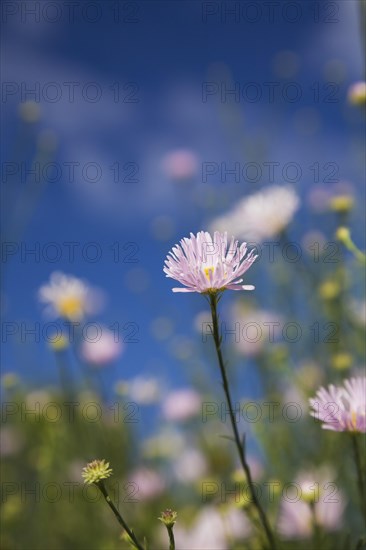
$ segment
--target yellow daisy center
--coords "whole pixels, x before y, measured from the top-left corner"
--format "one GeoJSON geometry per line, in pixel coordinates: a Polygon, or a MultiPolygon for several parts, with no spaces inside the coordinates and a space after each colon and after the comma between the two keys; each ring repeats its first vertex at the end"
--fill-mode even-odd
{"type": "Polygon", "coordinates": [[[351,423],[350,421],[351,427],[352,429],[356,430],[357,424],[357,413],[353,410],[351,410],[351,423]]]}
{"type": "Polygon", "coordinates": [[[71,296],[61,299],[58,304],[58,309],[61,316],[71,319],[80,317],[82,313],[82,302],[79,297],[71,296]]]}
{"type": "Polygon", "coordinates": [[[203,270],[208,280],[210,280],[210,275],[213,275],[214,271],[215,268],[213,267],[206,267],[208,268],[204,268],[204,270],[203,270]]]}

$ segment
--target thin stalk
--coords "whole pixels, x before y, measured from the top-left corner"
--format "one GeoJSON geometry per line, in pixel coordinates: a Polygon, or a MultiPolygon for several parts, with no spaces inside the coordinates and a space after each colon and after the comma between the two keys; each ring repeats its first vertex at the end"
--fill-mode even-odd
{"type": "Polygon", "coordinates": [[[244,446],[241,441],[238,430],[233,409],[231,395],[221,348],[221,338],[219,330],[217,308],[218,296],[216,292],[209,295],[213,327],[213,336],[219,365],[221,374],[223,387],[227,403],[236,446],[238,451],[240,462],[244,471],[250,491],[253,505],[256,509],[263,527],[271,549],[275,550],[276,545],[273,533],[268,520],[255,491],[249,466],[246,460],[244,446]]]}
{"type": "Polygon", "coordinates": [[[102,480],[97,485],[104,497],[106,501],[112,510],[117,520],[129,536],[138,550],[145,550],[143,546],[141,545],[131,529],[128,526],[125,522],[120,513],[110,498],[108,493],[102,480]]]}
{"type": "Polygon", "coordinates": [[[173,527],[171,527],[167,526],[167,529],[169,537],[169,542],[170,542],[169,546],[169,550],[175,550],[175,542],[173,530],[173,527]]]}
{"type": "Polygon", "coordinates": [[[359,447],[356,433],[351,433],[351,438],[352,442],[354,459],[356,467],[357,477],[357,483],[362,512],[364,520],[366,524],[366,502],[365,487],[363,477],[363,471],[361,461],[361,455],[359,447]]]}
{"type": "Polygon", "coordinates": [[[317,548],[321,546],[321,531],[320,526],[317,519],[315,506],[315,502],[310,502],[309,505],[311,510],[312,522],[313,532],[313,536],[314,548],[317,548]]]}

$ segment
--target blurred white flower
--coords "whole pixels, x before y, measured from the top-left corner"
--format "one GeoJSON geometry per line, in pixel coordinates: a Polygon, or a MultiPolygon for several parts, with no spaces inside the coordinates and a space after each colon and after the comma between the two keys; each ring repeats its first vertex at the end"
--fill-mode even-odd
{"type": "Polygon", "coordinates": [[[278,529],[283,538],[288,539],[310,538],[313,534],[314,520],[318,526],[325,530],[330,532],[339,530],[342,526],[342,517],[345,506],[345,498],[343,493],[333,481],[334,474],[330,468],[325,467],[313,472],[301,472],[295,481],[296,485],[295,491],[293,495],[288,494],[288,498],[283,498],[281,502],[278,529]],[[313,505],[314,513],[312,510],[313,505]]]}
{"type": "Polygon", "coordinates": [[[134,484],[135,486],[134,498],[137,500],[148,500],[156,497],[160,495],[165,489],[165,483],[163,477],[159,474],[153,470],[146,468],[138,468],[130,474],[128,482],[134,484]]]}
{"type": "Polygon", "coordinates": [[[185,441],[182,434],[174,428],[169,427],[163,429],[158,435],[149,438],[144,441],[142,445],[142,452],[145,457],[150,458],[174,458],[179,456],[183,451],[185,447],[185,441]]]}
{"type": "Polygon", "coordinates": [[[162,167],[164,172],[170,179],[179,181],[188,180],[195,176],[198,170],[198,159],[195,153],[192,151],[184,149],[178,149],[167,154],[162,161],[162,167]]]}
{"type": "Polygon", "coordinates": [[[100,293],[90,287],[82,280],[72,276],[66,275],[60,272],[53,272],[50,277],[50,281],[39,289],[38,295],[41,302],[47,304],[46,313],[51,316],[64,318],[70,320],[77,321],[82,319],[88,314],[95,313],[100,307],[102,298],[100,293]]]}
{"type": "Polygon", "coordinates": [[[174,472],[176,477],[180,482],[189,483],[196,481],[203,477],[207,471],[207,462],[205,457],[202,452],[197,449],[191,448],[187,448],[179,455],[173,465],[174,472]]]}
{"type": "Polygon", "coordinates": [[[213,506],[206,506],[197,516],[193,524],[187,528],[182,527],[181,523],[177,523],[174,530],[177,548],[201,550],[227,550],[230,546],[231,541],[248,537],[251,530],[249,522],[243,514],[242,510],[234,508],[226,511],[226,513],[221,515],[213,506]]]}
{"type": "Polygon", "coordinates": [[[299,198],[294,189],[290,186],[284,186],[277,185],[265,188],[260,191],[242,199],[234,208],[225,214],[213,220],[210,225],[210,231],[228,232],[238,238],[259,243],[263,241],[267,238],[271,238],[277,235],[286,228],[291,221],[300,204],[299,198]]]}
{"type": "Polygon", "coordinates": [[[122,352],[123,347],[121,342],[115,340],[115,334],[105,327],[102,327],[100,337],[95,341],[84,340],[81,345],[80,351],[83,360],[93,366],[104,366],[114,361],[122,352]]]}
{"type": "Polygon", "coordinates": [[[189,389],[181,389],[183,390],[172,391],[164,400],[162,406],[162,412],[165,419],[173,421],[183,421],[198,415],[201,409],[201,403],[202,401],[200,395],[195,390],[189,389]]]}
{"type": "Polygon", "coordinates": [[[152,404],[158,401],[160,397],[160,385],[157,379],[138,376],[128,382],[128,393],[131,399],[137,403],[143,405],[147,405],[152,404]]]}
{"type": "Polygon", "coordinates": [[[350,104],[358,106],[361,105],[365,105],[366,103],[366,82],[364,81],[354,82],[349,88],[348,91],[348,100],[350,104]]]}
{"type": "MultiPolygon", "coordinates": [[[[26,394],[25,401],[27,409],[34,411],[39,416],[43,415],[43,409],[47,410],[47,405],[54,403],[54,400],[52,396],[48,391],[44,390],[36,390],[30,392],[26,394]]],[[[48,413],[44,413],[46,415],[48,413]]]]}

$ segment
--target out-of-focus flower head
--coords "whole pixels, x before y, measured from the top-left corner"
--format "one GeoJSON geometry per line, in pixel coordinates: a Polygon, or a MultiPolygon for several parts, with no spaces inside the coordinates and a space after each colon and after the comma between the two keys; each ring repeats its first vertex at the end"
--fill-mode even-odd
{"type": "Polygon", "coordinates": [[[322,370],[319,364],[318,364],[312,360],[304,360],[304,362],[300,363],[299,367],[297,371],[297,379],[299,383],[301,388],[306,392],[313,391],[319,386],[322,381],[322,370]]]}
{"type": "Polygon", "coordinates": [[[315,472],[306,472],[300,473],[295,482],[294,487],[294,495],[287,494],[287,498],[283,497],[280,507],[278,530],[281,535],[284,539],[295,539],[308,538],[312,536],[314,527],[314,518],[317,525],[326,531],[330,532],[339,530],[342,526],[342,517],[345,506],[345,498],[343,492],[338,488],[331,499],[329,495],[329,488],[327,492],[322,491],[326,486],[335,487],[332,480],[333,472],[327,468],[322,468],[315,472]]]}
{"type": "Polygon", "coordinates": [[[73,276],[67,275],[60,272],[53,272],[50,277],[50,281],[39,289],[38,297],[41,302],[46,304],[46,313],[51,316],[64,318],[68,320],[77,321],[83,319],[86,315],[97,312],[101,304],[101,297],[100,293],[93,289],[83,281],[73,276]]]}
{"type": "Polygon", "coordinates": [[[237,302],[232,309],[231,324],[231,330],[233,329],[233,325],[237,327],[236,333],[233,336],[238,353],[248,356],[255,356],[262,352],[267,346],[272,344],[277,341],[282,330],[283,320],[280,315],[273,312],[246,307],[237,302]]]}
{"type": "Polygon", "coordinates": [[[322,421],[322,428],[341,432],[345,431],[352,432],[366,432],[366,377],[355,377],[344,381],[343,386],[339,386],[329,385],[327,389],[321,387],[317,392],[315,397],[309,400],[312,410],[309,414],[322,421]]]}
{"type": "Polygon", "coordinates": [[[335,279],[326,279],[320,286],[318,290],[319,294],[321,298],[327,301],[332,300],[338,297],[341,291],[341,288],[339,282],[335,279]]]}
{"type": "Polygon", "coordinates": [[[140,500],[149,500],[154,498],[158,496],[164,492],[165,488],[165,482],[162,476],[158,473],[151,469],[142,467],[135,470],[130,474],[128,482],[135,485],[136,489],[136,498],[140,500]]]}
{"type": "Polygon", "coordinates": [[[328,211],[329,205],[332,195],[329,189],[327,189],[320,185],[313,185],[308,192],[306,200],[311,210],[319,214],[328,211]]]}
{"type": "Polygon", "coordinates": [[[112,469],[109,468],[109,462],[106,462],[104,459],[100,460],[96,459],[89,463],[83,468],[82,475],[84,479],[84,483],[89,484],[96,484],[105,479],[109,478],[112,474],[112,469]]]}
{"type": "Polygon", "coordinates": [[[277,185],[265,188],[260,191],[242,199],[234,208],[225,214],[213,220],[210,225],[211,230],[226,231],[231,234],[240,239],[247,239],[257,243],[261,242],[268,238],[271,238],[279,234],[289,225],[300,205],[300,200],[294,189],[290,186],[284,186],[277,185]]]}
{"type": "Polygon", "coordinates": [[[350,104],[357,106],[362,106],[366,104],[366,82],[364,81],[354,82],[349,88],[348,91],[348,100],[350,104]]]}
{"type": "Polygon", "coordinates": [[[68,348],[69,344],[69,342],[67,338],[63,335],[59,335],[55,334],[53,338],[49,340],[49,347],[55,352],[62,352],[68,348]]]}
{"type": "Polygon", "coordinates": [[[207,472],[208,465],[205,457],[200,450],[192,448],[186,448],[176,459],[174,462],[173,467],[176,478],[181,482],[186,483],[191,483],[200,480],[207,472]]]}
{"type": "Polygon", "coordinates": [[[164,172],[170,179],[178,181],[183,181],[191,179],[197,174],[198,168],[198,159],[196,154],[192,151],[185,149],[180,149],[169,152],[162,160],[162,167],[164,172]]]}
{"type": "Polygon", "coordinates": [[[340,351],[332,356],[331,363],[332,367],[336,370],[347,370],[351,368],[354,362],[353,357],[351,354],[344,351],[340,351]]]}
{"type": "Polygon", "coordinates": [[[353,208],[354,204],[354,199],[352,195],[348,195],[345,194],[341,195],[336,195],[330,198],[329,203],[329,207],[332,211],[342,213],[348,212],[349,211],[353,208]]]}
{"type": "Polygon", "coordinates": [[[233,238],[228,243],[227,233],[215,232],[213,238],[208,232],[200,231],[196,236],[191,233],[190,238],[185,238],[180,241],[180,245],[176,245],[168,255],[163,270],[167,276],[180,282],[185,287],[173,288],[173,292],[182,292],[215,293],[226,289],[235,290],[254,290],[254,285],[240,285],[243,279],[239,278],[246,272],[256,259],[253,250],[247,256],[247,248],[246,243],[239,245],[233,238]]]}
{"type": "Polygon", "coordinates": [[[351,239],[351,235],[350,230],[346,227],[342,226],[337,229],[335,233],[335,237],[346,246],[350,243],[351,239]]]}
{"type": "Polygon", "coordinates": [[[40,105],[34,101],[28,100],[29,101],[22,102],[19,106],[19,114],[21,119],[25,122],[31,124],[39,121],[41,113],[40,105]]]}
{"type": "Polygon", "coordinates": [[[168,428],[164,428],[161,432],[156,435],[145,440],[142,445],[142,450],[143,456],[150,459],[161,458],[177,458],[182,454],[186,446],[185,440],[181,432],[170,426],[168,428]]]}
{"type": "Polygon", "coordinates": [[[104,366],[109,364],[119,357],[122,351],[122,344],[120,341],[116,341],[115,334],[105,327],[102,327],[98,339],[94,341],[84,340],[81,345],[80,351],[83,359],[92,366],[104,366]]]}
{"type": "Polygon", "coordinates": [[[191,548],[203,550],[225,550],[230,547],[230,543],[234,540],[238,540],[248,537],[251,532],[250,523],[243,514],[242,510],[235,508],[229,508],[222,514],[212,506],[207,506],[197,515],[193,524],[186,528],[180,523],[175,528],[175,537],[177,548],[191,548]]]}
{"type": "Polygon", "coordinates": [[[19,433],[17,429],[11,426],[5,426],[0,429],[0,457],[6,457],[11,456],[15,454],[20,451],[24,444],[23,438],[21,433],[19,433]]]}
{"type": "Polygon", "coordinates": [[[4,373],[1,377],[1,385],[4,389],[9,390],[14,388],[19,384],[20,380],[18,376],[14,373],[12,372],[7,372],[9,373],[4,373]]]}
{"type": "Polygon", "coordinates": [[[181,389],[183,390],[172,391],[164,400],[162,406],[162,412],[165,419],[173,421],[184,421],[196,416],[200,412],[202,400],[199,394],[194,389],[181,389]]]}
{"type": "Polygon", "coordinates": [[[365,326],[366,324],[366,300],[353,300],[355,299],[351,300],[349,304],[352,316],[358,325],[365,326]]]}
{"type": "Polygon", "coordinates": [[[151,377],[149,378],[141,376],[138,376],[128,382],[127,391],[130,398],[137,403],[143,405],[149,405],[157,402],[160,398],[160,385],[158,380],[151,377]]]}

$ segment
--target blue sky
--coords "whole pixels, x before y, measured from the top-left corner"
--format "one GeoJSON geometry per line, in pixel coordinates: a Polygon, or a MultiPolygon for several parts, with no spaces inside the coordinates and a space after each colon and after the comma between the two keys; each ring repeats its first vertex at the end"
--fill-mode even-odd
{"type": "MultiPolygon", "coordinates": [[[[307,230],[320,230],[331,240],[333,229],[329,221],[308,213],[306,200],[315,178],[309,167],[319,161],[322,171],[327,163],[337,163],[340,180],[351,182],[358,198],[364,198],[362,149],[363,141],[361,114],[346,102],[347,87],[353,82],[363,78],[357,2],[350,0],[333,3],[338,7],[336,15],[321,10],[318,23],[306,0],[295,2],[301,16],[293,24],[284,16],[283,4],[272,22],[261,1],[258,21],[249,22],[243,11],[237,21],[222,19],[223,2],[210,3],[218,12],[201,20],[209,3],[194,1],[156,1],[120,2],[120,22],[113,22],[112,2],[96,2],[102,13],[97,23],[87,22],[78,7],[73,21],[67,21],[65,3],[59,1],[60,21],[51,24],[43,13],[38,23],[28,15],[24,24],[19,13],[7,16],[3,39],[3,80],[15,89],[4,101],[2,153],[6,162],[29,163],[33,159],[40,136],[51,135],[59,143],[51,158],[62,171],[59,181],[43,185],[27,217],[4,207],[13,219],[13,229],[23,225],[22,230],[5,238],[24,247],[40,246],[40,260],[17,253],[3,266],[3,322],[44,323],[36,291],[55,269],[82,277],[104,290],[109,299],[99,321],[107,324],[133,322],[138,323],[140,343],[128,344],[118,364],[105,375],[111,381],[144,373],[161,377],[171,386],[188,383],[194,366],[185,367],[171,351],[180,339],[200,340],[192,327],[194,315],[206,306],[200,296],[171,294],[172,282],[161,272],[166,253],[183,235],[206,228],[211,218],[234,204],[237,199],[268,183],[264,176],[259,183],[220,182],[216,177],[203,184],[200,171],[188,183],[171,182],[161,167],[165,154],[182,148],[194,151],[200,162],[237,163],[276,161],[282,166],[291,161],[299,164],[304,174],[295,185],[304,202],[289,235],[299,240],[307,230]],[[242,92],[247,83],[257,83],[265,93],[267,82],[277,82],[275,101],[270,102],[265,94],[260,101],[221,102],[219,93],[202,100],[202,85],[213,80],[216,84],[236,82],[242,92]],[[22,86],[39,86],[40,121],[25,130],[18,113],[22,86]],[[173,336],[167,342],[154,339],[150,325],[156,317],[170,317],[174,323],[173,336]],[[132,167],[137,167],[136,183],[114,183],[112,167],[118,163],[124,176],[132,167]],[[171,231],[165,240],[156,239],[152,228],[161,215],[170,221],[171,231]],[[278,75],[278,58],[290,50],[294,65],[291,76],[278,75]],[[96,243],[103,254],[98,262],[87,261],[80,252],[87,243],[96,243]],[[283,100],[282,92],[291,81],[302,90],[302,99],[293,103],[283,100]],[[84,181],[82,169],[93,162],[102,169],[99,182],[84,181]],[[59,262],[46,261],[41,253],[53,242],[63,251],[59,262]],[[113,261],[117,242],[123,257],[136,246],[136,263],[113,261]],[[74,262],[70,262],[64,242],[80,243],[74,262]],[[103,91],[99,102],[88,101],[83,94],[103,91]],[[51,90],[62,90],[59,101],[48,101],[51,90]],[[68,95],[68,82],[75,83],[75,100],[68,95]],[[74,162],[76,178],[71,182],[67,168],[74,162]],[[333,89],[337,102],[326,101],[333,89]],[[122,20],[136,17],[136,23],[122,20]],[[330,81],[338,87],[326,88],[330,81]]],[[[9,338],[3,352],[3,371],[16,370],[35,384],[56,380],[57,374],[52,355],[44,342],[18,344],[15,338],[9,338]]],[[[362,240],[362,206],[357,207],[352,222],[362,240]]],[[[16,176],[11,182],[19,199],[29,187],[16,176]]],[[[264,306],[269,288],[257,283],[256,299],[264,306]]],[[[260,267],[254,267],[251,278],[262,278],[260,267]]],[[[10,181],[2,183],[6,199],[10,181]]],[[[280,173],[276,183],[286,183],[280,173]]]]}

